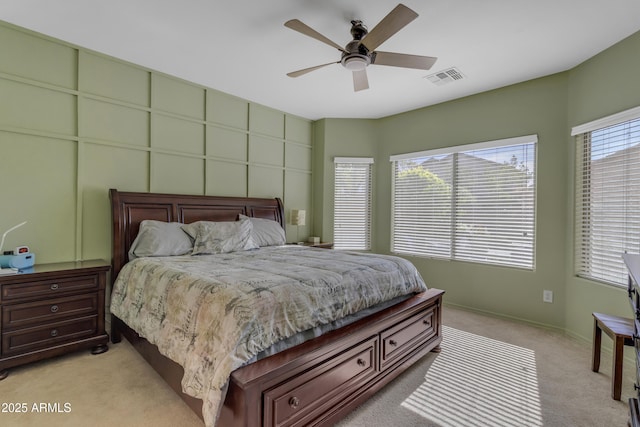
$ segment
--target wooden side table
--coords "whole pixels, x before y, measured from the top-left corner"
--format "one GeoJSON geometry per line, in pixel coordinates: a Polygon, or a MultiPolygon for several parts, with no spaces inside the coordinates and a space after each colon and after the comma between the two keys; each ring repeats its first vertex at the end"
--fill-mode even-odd
{"type": "Polygon", "coordinates": [[[613,355],[612,390],[611,395],[614,400],[620,400],[621,392],[623,365],[623,353],[624,345],[634,346],[633,335],[634,329],[633,320],[631,319],[594,312],[594,331],[592,361],[592,372],[599,372],[601,345],[601,335],[603,330],[612,340],[614,345],[613,355]]]}
{"type": "Polygon", "coordinates": [[[333,249],[333,242],[325,242],[315,243],[307,242],[303,242],[301,243],[291,243],[291,244],[309,247],[321,248],[328,249],[333,249]]]}
{"type": "Polygon", "coordinates": [[[306,242],[308,243],[304,243],[304,247],[305,246],[320,248],[329,249],[333,249],[333,242],[326,242],[314,243],[306,242]]]}
{"type": "Polygon", "coordinates": [[[0,329],[2,339],[0,346],[0,380],[7,376],[9,368],[83,349],[92,349],[92,353],[97,354],[107,351],[109,337],[105,331],[105,298],[106,276],[111,264],[102,260],[67,262],[47,264],[37,264],[16,274],[0,276],[0,310],[1,314],[0,329]]]}

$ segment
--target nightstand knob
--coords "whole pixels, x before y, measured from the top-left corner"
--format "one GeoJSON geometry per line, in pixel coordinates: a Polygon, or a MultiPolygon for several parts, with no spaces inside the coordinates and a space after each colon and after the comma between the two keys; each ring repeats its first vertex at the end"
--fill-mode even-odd
{"type": "Polygon", "coordinates": [[[431,325],[431,319],[428,318],[423,320],[423,324],[429,326],[431,325]]]}
{"type": "Polygon", "coordinates": [[[298,405],[299,407],[300,402],[298,398],[294,396],[289,399],[288,403],[293,409],[297,409],[298,405]]]}
{"type": "Polygon", "coordinates": [[[57,290],[59,287],[59,285],[55,283],[53,284],[51,284],[50,289],[53,290],[57,290]]]}
{"type": "Polygon", "coordinates": [[[357,364],[362,367],[366,366],[366,364],[365,360],[364,360],[360,358],[357,359],[357,364]]]}
{"type": "Polygon", "coordinates": [[[397,346],[397,342],[394,340],[390,340],[389,343],[392,346],[397,346]]]}
{"type": "Polygon", "coordinates": [[[50,334],[52,337],[56,337],[58,334],[58,330],[56,329],[52,329],[54,330],[51,330],[50,334]]]}
{"type": "Polygon", "coordinates": [[[56,313],[59,309],[60,308],[56,305],[52,305],[54,306],[51,306],[50,310],[52,313],[56,313]]]}

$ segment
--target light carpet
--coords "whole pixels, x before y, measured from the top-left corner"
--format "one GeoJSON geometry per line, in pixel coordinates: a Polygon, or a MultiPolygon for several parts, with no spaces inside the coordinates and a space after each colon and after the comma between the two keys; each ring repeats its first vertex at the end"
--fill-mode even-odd
{"type": "MultiPolygon", "coordinates": [[[[625,426],[628,418],[627,399],[633,395],[634,365],[627,360],[625,364],[622,401],[611,400],[611,352],[603,351],[600,373],[591,373],[591,346],[574,340],[561,333],[527,324],[445,306],[443,310],[443,341],[441,354],[431,353],[340,422],[338,427],[410,427],[414,426],[507,427],[625,426]]],[[[0,382],[0,425],[5,426],[176,426],[203,426],[202,422],[164,383],[124,339],[101,356],[82,352],[13,369],[8,378],[0,382]],[[25,412],[15,413],[16,408],[26,408],[25,412]]]]}

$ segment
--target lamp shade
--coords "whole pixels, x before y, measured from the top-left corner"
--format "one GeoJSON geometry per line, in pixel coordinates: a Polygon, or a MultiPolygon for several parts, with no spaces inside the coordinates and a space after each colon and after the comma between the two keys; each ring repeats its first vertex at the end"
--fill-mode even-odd
{"type": "Polygon", "coordinates": [[[292,225],[303,226],[306,224],[306,211],[304,210],[299,210],[295,209],[291,211],[291,223],[292,225]]]}

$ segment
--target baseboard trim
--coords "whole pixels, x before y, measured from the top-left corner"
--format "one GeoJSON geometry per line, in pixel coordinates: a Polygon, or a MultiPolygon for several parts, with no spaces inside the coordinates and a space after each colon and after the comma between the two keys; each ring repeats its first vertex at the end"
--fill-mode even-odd
{"type": "MultiPolygon", "coordinates": [[[[453,308],[476,313],[502,319],[513,321],[554,331],[562,334],[574,340],[591,346],[593,342],[592,336],[588,338],[570,331],[564,328],[559,327],[514,316],[507,315],[490,311],[443,301],[443,306],[445,307],[449,306],[453,308]]],[[[608,355],[607,357],[613,357],[613,350],[612,343],[603,339],[601,352],[608,355]]],[[[635,353],[630,355],[629,352],[625,352],[625,364],[631,364],[635,367],[635,353]]]]}
{"type": "Polygon", "coordinates": [[[443,306],[448,306],[459,309],[471,312],[474,312],[492,317],[505,319],[535,326],[550,330],[552,330],[566,334],[565,329],[552,325],[539,322],[532,321],[528,319],[507,315],[504,314],[462,305],[443,301],[443,306]]]}

